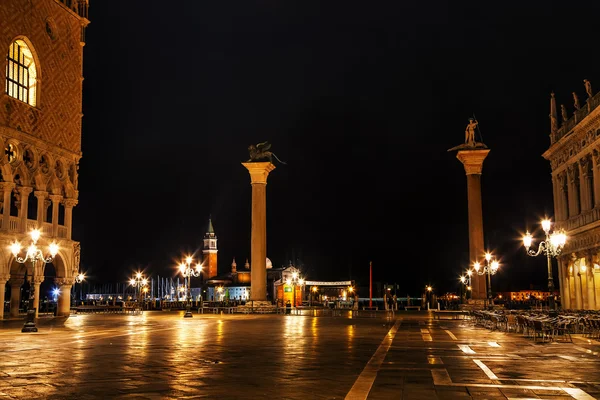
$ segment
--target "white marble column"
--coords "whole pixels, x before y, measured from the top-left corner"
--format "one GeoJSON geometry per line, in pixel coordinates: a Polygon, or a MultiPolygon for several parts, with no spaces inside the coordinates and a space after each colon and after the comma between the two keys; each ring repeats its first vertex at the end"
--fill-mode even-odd
{"type": "Polygon", "coordinates": [[[59,211],[60,203],[63,197],[60,195],[50,195],[49,197],[52,202],[52,236],[57,238],[58,234],[58,227],[59,211]]]}
{"type": "Polygon", "coordinates": [[[46,199],[48,195],[48,192],[42,191],[35,191],[34,194],[36,196],[37,200],[37,219],[38,229],[42,229],[43,223],[44,221],[45,223],[45,205],[46,199]]]}
{"type": "Polygon", "coordinates": [[[59,293],[57,301],[57,316],[70,316],[71,296],[71,288],[74,282],[73,278],[56,278],[54,281],[59,289],[59,293]]]}
{"type": "Polygon", "coordinates": [[[10,275],[0,275],[0,301],[1,299],[0,306],[0,319],[1,321],[4,317],[4,305],[6,285],[7,281],[10,279],[10,275]]]}
{"type": "Polygon", "coordinates": [[[586,268],[584,272],[582,272],[582,279],[586,279],[586,293],[584,293],[587,299],[587,309],[592,310],[596,310],[595,288],[594,284],[593,265],[594,265],[591,250],[586,256],[586,268]]]}
{"type": "Polygon", "coordinates": [[[64,199],[63,204],[65,208],[65,214],[64,223],[67,232],[66,239],[71,240],[72,234],[72,215],[73,207],[79,202],[75,199],[64,199]]]}
{"type": "Polygon", "coordinates": [[[10,278],[9,284],[11,287],[10,313],[10,317],[19,317],[19,311],[21,292],[21,288],[24,282],[24,279],[10,278]]]}
{"type": "Polygon", "coordinates": [[[40,301],[39,303],[40,297],[40,286],[44,279],[44,277],[39,275],[33,277],[34,296],[33,305],[34,309],[35,307],[35,318],[38,318],[40,301]]]}
{"type": "Polygon", "coordinates": [[[0,185],[3,191],[3,216],[2,231],[7,232],[9,231],[10,217],[11,204],[12,198],[12,191],[16,185],[11,182],[2,182],[0,185]]]}
{"type": "Polygon", "coordinates": [[[34,190],[30,187],[18,187],[17,190],[19,194],[19,209],[18,216],[20,223],[20,232],[24,233],[27,232],[28,202],[29,194],[34,190]]]}
{"type": "Polygon", "coordinates": [[[600,153],[596,148],[593,152],[592,163],[593,161],[593,173],[594,195],[594,207],[600,207],[600,153]]]}
{"type": "Polygon", "coordinates": [[[562,309],[567,309],[571,308],[570,305],[570,296],[568,282],[568,260],[564,260],[561,256],[557,260],[558,263],[559,281],[561,297],[561,301],[562,309]]]}

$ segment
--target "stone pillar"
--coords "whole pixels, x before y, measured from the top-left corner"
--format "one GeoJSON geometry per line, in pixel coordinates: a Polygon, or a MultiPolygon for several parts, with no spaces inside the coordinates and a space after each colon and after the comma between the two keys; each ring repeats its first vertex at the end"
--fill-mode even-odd
{"type": "Polygon", "coordinates": [[[575,309],[579,309],[579,310],[583,309],[582,289],[581,280],[581,276],[579,268],[580,268],[579,263],[575,264],[575,262],[577,259],[575,256],[572,261],[573,261],[573,271],[575,298],[575,309]]]}
{"type": "Polygon", "coordinates": [[[64,224],[66,228],[66,239],[71,241],[72,233],[72,215],[73,207],[79,202],[75,199],[64,199],[63,204],[65,208],[64,220],[64,224]]]}
{"type": "Polygon", "coordinates": [[[49,196],[52,202],[52,236],[57,238],[58,234],[58,227],[59,209],[60,203],[62,199],[62,195],[51,195],[49,196]]]}
{"type": "Polygon", "coordinates": [[[18,217],[20,222],[20,232],[24,233],[27,232],[28,202],[29,194],[34,190],[30,187],[18,187],[17,190],[18,190],[20,199],[19,200],[20,204],[18,217]]]}
{"type": "Polygon", "coordinates": [[[554,202],[554,213],[556,221],[562,221],[562,217],[560,211],[561,207],[560,200],[560,196],[558,178],[557,176],[553,176],[552,179],[553,196],[554,202]]]}
{"type": "Polygon", "coordinates": [[[36,196],[37,200],[37,218],[38,229],[42,230],[43,223],[45,220],[46,207],[45,204],[48,193],[43,191],[35,191],[34,194],[36,196]]]}
{"type": "Polygon", "coordinates": [[[593,193],[592,195],[591,178],[589,171],[590,165],[588,156],[583,156],[579,161],[579,175],[580,179],[579,181],[580,191],[581,207],[581,211],[585,211],[589,210],[593,208],[592,199],[593,193]]]}
{"type": "Polygon", "coordinates": [[[71,296],[71,288],[74,282],[73,278],[55,278],[54,282],[59,287],[59,293],[57,301],[57,316],[70,316],[71,296]]]}
{"type": "Polygon", "coordinates": [[[9,279],[10,279],[10,275],[0,275],[0,319],[1,321],[4,317],[4,305],[6,284],[9,279]]]}
{"type": "Polygon", "coordinates": [[[16,185],[11,182],[4,182],[0,184],[3,191],[3,214],[2,231],[7,232],[9,231],[10,218],[10,214],[12,195],[12,191],[16,185]]]}
{"type": "MultiPolygon", "coordinates": [[[[469,233],[469,252],[471,264],[478,260],[483,266],[484,245],[482,207],[481,190],[481,182],[482,166],[484,161],[490,150],[488,149],[478,149],[474,150],[462,150],[457,153],[457,158],[463,163],[467,177],[468,211],[469,233]]],[[[486,299],[487,295],[486,290],[486,275],[481,275],[473,274],[472,279],[472,298],[476,300],[481,300],[486,299]]]]}
{"type": "Polygon", "coordinates": [[[35,318],[38,318],[40,301],[39,303],[40,297],[40,286],[44,279],[44,276],[38,276],[40,275],[33,277],[34,297],[33,303],[33,307],[35,307],[35,318]]]}
{"type": "Polygon", "coordinates": [[[18,317],[19,315],[20,298],[21,292],[21,287],[24,283],[24,279],[11,278],[9,282],[11,289],[10,312],[10,317],[18,317]]]}
{"type": "Polygon", "coordinates": [[[592,163],[593,170],[594,202],[594,207],[600,207],[600,153],[597,149],[593,150],[592,163]]]}
{"type": "Polygon", "coordinates": [[[587,293],[583,294],[587,297],[587,304],[589,310],[596,310],[596,305],[594,280],[594,276],[593,272],[594,266],[592,252],[588,251],[586,254],[586,270],[582,274],[582,279],[586,280],[587,293]]]}
{"type": "Polygon", "coordinates": [[[266,251],[266,187],[268,174],[276,168],[271,162],[248,162],[242,164],[247,168],[250,174],[252,189],[252,211],[251,234],[251,300],[260,301],[266,301],[266,260],[267,256],[266,251]]]}
{"type": "Polygon", "coordinates": [[[580,207],[579,188],[578,186],[579,180],[578,174],[579,170],[577,164],[571,164],[568,168],[568,195],[569,213],[569,217],[577,216],[580,212],[580,207]]]}
{"type": "Polygon", "coordinates": [[[562,257],[557,258],[558,267],[559,283],[560,287],[561,305],[562,309],[569,309],[570,307],[569,291],[568,286],[568,262],[565,262],[562,257]]]}
{"type": "Polygon", "coordinates": [[[568,182],[566,172],[563,172],[558,175],[559,192],[560,200],[560,206],[561,220],[567,220],[569,217],[569,212],[568,189],[568,182]]]}

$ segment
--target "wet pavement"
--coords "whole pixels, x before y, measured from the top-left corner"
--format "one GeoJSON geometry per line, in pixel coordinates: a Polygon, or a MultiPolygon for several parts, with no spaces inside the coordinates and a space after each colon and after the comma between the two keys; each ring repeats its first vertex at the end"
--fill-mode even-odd
{"type": "Polygon", "coordinates": [[[0,398],[87,399],[111,398],[144,399],[345,399],[600,399],[600,342],[575,335],[573,343],[542,343],[515,333],[493,332],[461,320],[434,320],[425,312],[398,312],[394,319],[292,316],[274,315],[198,315],[184,320],[179,312],[147,312],[142,315],[75,315],[66,320],[40,321],[38,333],[20,333],[20,321],[3,321],[0,333],[0,398]]]}

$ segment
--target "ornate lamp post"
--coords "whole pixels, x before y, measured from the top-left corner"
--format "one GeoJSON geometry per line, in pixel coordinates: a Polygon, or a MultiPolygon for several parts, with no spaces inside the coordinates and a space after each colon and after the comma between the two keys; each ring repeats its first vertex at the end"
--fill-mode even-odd
{"type": "Polygon", "coordinates": [[[19,255],[22,249],[21,245],[17,240],[11,244],[10,249],[16,262],[24,264],[28,261],[32,263],[32,268],[28,309],[25,323],[21,332],[38,332],[34,319],[37,317],[38,311],[35,307],[35,302],[36,296],[39,301],[39,289],[34,289],[34,281],[36,274],[37,265],[40,263],[46,264],[51,263],[58,252],[59,248],[57,244],[53,241],[48,247],[49,255],[44,257],[42,250],[38,248],[37,243],[41,235],[40,230],[35,229],[30,232],[31,241],[24,256],[19,255]]]}
{"type": "Polygon", "coordinates": [[[550,232],[552,223],[549,219],[545,219],[540,221],[546,237],[545,241],[540,242],[537,252],[531,248],[533,240],[533,236],[527,231],[523,238],[523,243],[529,256],[537,256],[541,253],[544,252],[547,258],[548,278],[548,291],[550,292],[549,305],[551,309],[556,309],[555,297],[554,293],[555,289],[553,279],[551,258],[556,257],[560,254],[566,242],[567,237],[564,231],[565,230],[550,232]]]}
{"type": "Polygon", "coordinates": [[[304,284],[304,280],[299,274],[296,270],[292,274],[291,280],[289,277],[286,281],[286,284],[293,287],[293,307],[296,307],[296,287],[299,286],[303,286],[304,284]]]}
{"type": "Polygon", "coordinates": [[[179,270],[184,278],[184,284],[186,287],[186,301],[186,309],[184,314],[184,318],[189,318],[193,317],[191,310],[191,277],[199,277],[201,273],[202,269],[202,265],[197,263],[193,270],[191,266],[193,259],[191,256],[187,256],[184,263],[183,261],[179,266],[179,270]]]}
{"type": "Polygon", "coordinates": [[[487,274],[487,293],[488,303],[491,307],[493,305],[491,285],[491,275],[495,275],[499,269],[500,264],[496,259],[492,260],[492,256],[489,252],[485,254],[485,264],[483,268],[479,262],[475,262],[473,267],[475,274],[482,275],[487,274]]]}
{"type": "Polygon", "coordinates": [[[136,302],[139,302],[141,297],[141,293],[142,293],[141,289],[147,286],[148,282],[147,278],[145,278],[141,272],[137,272],[134,277],[130,278],[129,284],[134,287],[135,291],[135,294],[136,302]]]}

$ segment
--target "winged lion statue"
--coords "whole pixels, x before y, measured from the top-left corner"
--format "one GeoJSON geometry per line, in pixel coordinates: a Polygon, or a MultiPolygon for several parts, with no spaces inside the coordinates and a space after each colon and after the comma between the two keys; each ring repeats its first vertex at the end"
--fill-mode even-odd
{"type": "Polygon", "coordinates": [[[271,144],[267,142],[263,142],[255,145],[250,145],[248,148],[250,159],[246,162],[255,162],[263,160],[268,160],[269,162],[273,162],[273,158],[280,163],[285,165],[286,163],[280,160],[273,152],[269,150],[271,148],[271,144]]]}

